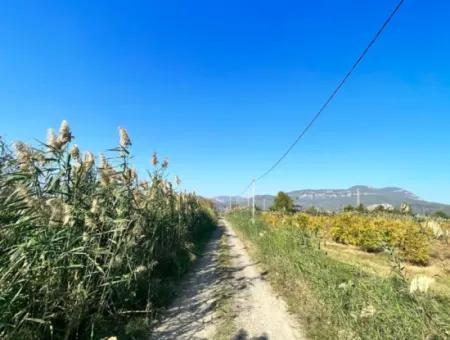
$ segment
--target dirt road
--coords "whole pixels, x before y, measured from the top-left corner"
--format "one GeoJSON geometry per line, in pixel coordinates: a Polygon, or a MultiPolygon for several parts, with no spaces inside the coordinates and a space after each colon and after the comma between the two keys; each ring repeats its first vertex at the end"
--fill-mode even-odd
{"type": "Polygon", "coordinates": [[[220,238],[224,228],[218,228],[215,232],[210,242],[206,248],[203,254],[194,266],[194,267],[181,284],[179,296],[168,310],[159,326],[153,330],[150,339],[172,340],[173,339],[214,339],[215,325],[214,321],[216,300],[221,288],[218,260],[218,251],[220,238]]]}
{"type": "Polygon", "coordinates": [[[221,219],[219,230],[212,240],[205,254],[199,261],[182,285],[180,296],[170,309],[168,314],[162,323],[153,333],[154,339],[214,339],[216,329],[219,319],[214,307],[221,290],[225,283],[233,287],[232,307],[233,311],[235,333],[230,335],[230,339],[252,339],[289,340],[304,339],[300,326],[287,311],[286,305],[282,299],[276,296],[257,264],[250,258],[244,246],[228,223],[221,219]],[[218,255],[219,239],[222,232],[227,238],[229,256],[231,260],[230,273],[225,279],[232,282],[224,282],[224,277],[220,273],[218,267],[218,255]]]}

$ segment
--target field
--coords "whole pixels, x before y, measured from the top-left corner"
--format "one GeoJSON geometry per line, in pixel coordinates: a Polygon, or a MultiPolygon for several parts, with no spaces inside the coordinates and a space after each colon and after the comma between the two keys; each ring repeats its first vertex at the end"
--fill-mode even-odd
{"type": "Polygon", "coordinates": [[[283,295],[291,309],[298,317],[306,328],[309,337],[316,339],[332,338],[345,339],[447,339],[450,335],[450,298],[447,288],[449,274],[444,267],[438,270],[434,267],[438,261],[445,261],[447,245],[444,237],[420,228],[423,223],[406,216],[377,216],[344,214],[331,216],[259,214],[253,225],[249,212],[239,210],[228,214],[227,218],[233,225],[254,255],[267,269],[269,278],[275,289],[283,295]],[[380,236],[368,225],[367,230],[359,223],[369,221],[374,225],[389,227],[380,236]],[[403,226],[418,228],[411,231],[412,236],[406,234],[403,226]],[[440,279],[435,290],[435,276],[427,276],[436,272],[440,279]],[[346,231],[342,221],[346,221],[350,227],[346,231]],[[373,235],[378,237],[371,240],[373,235]]]}
{"type": "Polygon", "coordinates": [[[123,333],[126,338],[139,338],[157,314],[158,308],[165,305],[172,299],[174,283],[185,271],[195,256],[196,251],[215,226],[214,212],[211,203],[194,195],[177,191],[178,177],[172,182],[167,179],[168,160],[160,161],[155,153],[151,159],[153,169],[146,180],[140,180],[131,165],[131,141],[125,129],[119,129],[119,143],[105,156],[96,157],[88,151],[82,155],[77,145],[72,144],[73,136],[67,123],[62,122],[58,136],[50,129],[47,141],[36,147],[19,142],[15,144],[15,153],[0,141],[0,339],[68,339],[99,338],[123,333]]]}
{"type": "Polygon", "coordinates": [[[269,212],[262,214],[263,220],[274,228],[292,225],[308,231],[316,236],[321,242],[322,249],[326,250],[328,255],[341,261],[356,265],[379,275],[389,275],[392,271],[393,256],[402,261],[402,274],[410,278],[420,275],[428,276],[434,280],[430,288],[445,293],[450,293],[450,248],[449,244],[450,230],[450,221],[441,218],[417,217],[407,214],[348,212],[330,215],[316,215],[301,213],[291,215],[269,212]]]}
{"type": "MultiPolygon", "coordinates": [[[[425,276],[434,279],[429,289],[437,293],[450,295],[450,247],[440,242],[431,242],[430,248],[430,258],[427,265],[416,265],[406,262],[402,263],[403,268],[402,273],[408,280],[418,276],[425,276]]],[[[328,241],[322,244],[322,248],[326,251],[327,255],[339,261],[358,266],[368,272],[385,277],[389,276],[392,272],[392,259],[389,253],[384,252],[374,253],[366,252],[357,247],[328,241]]]]}

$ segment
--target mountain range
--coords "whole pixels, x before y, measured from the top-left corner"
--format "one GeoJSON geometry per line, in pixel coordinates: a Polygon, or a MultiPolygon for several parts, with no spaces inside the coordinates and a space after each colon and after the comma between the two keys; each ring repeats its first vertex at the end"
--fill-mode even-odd
{"type": "MultiPolygon", "coordinates": [[[[294,201],[294,204],[303,208],[315,207],[327,211],[337,211],[348,205],[357,206],[359,196],[359,202],[366,206],[377,204],[389,204],[395,207],[399,207],[401,203],[409,203],[413,212],[421,214],[428,214],[440,210],[450,214],[450,205],[440,203],[425,201],[409,191],[401,188],[395,187],[375,188],[363,185],[359,185],[344,189],[311,189],[297,190],[286,192],[294,201]]],[[[218,208],[222,209],[230,205],[230,198],[233,205],[239,205],[244,206],[248,204],[248,197],[234,196],[218,196],[213,198],[218,208]]],[[[272,204],[275,196],[271,195],[255,195],[256,207],[263,209],[268,209],[272,204]]]]}

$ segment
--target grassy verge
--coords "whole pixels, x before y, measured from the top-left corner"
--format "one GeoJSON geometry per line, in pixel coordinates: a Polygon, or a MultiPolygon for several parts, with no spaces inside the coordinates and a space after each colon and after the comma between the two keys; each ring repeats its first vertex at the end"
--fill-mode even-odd
{"type": "Polygon", "coordinates": [[[319,248],[317,240],[298,228],[288,226],[275,229],[268,226],[258,218],[255,224],[251,223],[249,214],[245,212],[235,212],[227,216],[241,237],[252,244],[253,253],[269,272],[269,277],[273,285],[286,299],[292,311],[296,313],[302,321],[310,338],[319,339],[447,339],[450,335],[450,301],[448,297],[423,294],[410,294],[408,283],[402,275],[398,272],[384,278],[367,272],[357,267],[329,257],[319,248]]]}
{"type": "Polygon", "coordinates": [[[216,309],[219,320],[214,337],[217,340],[227,340],[232,338],[232,336],[236,331],[234,320],[236,316],[233,307],[233,288],[231,284],[232,281],[230,277],[232,275],[231,270],[231,260],[227,236],[223,234],[220,241],[219,258],[220,274],[223,283],[218,294],[217,307],[216,309]]]}

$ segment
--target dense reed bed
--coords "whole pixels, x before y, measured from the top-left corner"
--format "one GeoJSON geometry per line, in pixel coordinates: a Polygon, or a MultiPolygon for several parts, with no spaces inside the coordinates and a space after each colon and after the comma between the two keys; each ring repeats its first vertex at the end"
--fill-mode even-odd
{"type": "MultiPolygon", "coordinates": [[[[82,154],[77,146],[72,143],[73,137],[67,122],[62,122],[58,135],[49,129],[47,141],[35,147],[19,142],[14,145],[15,151],[11,151],[0,139],[0,338],[6,339],[63,338],[99,338],[102,327],[111,320],[126,323],[137,318],[147,325],[154,317],[158,307],[167,303],[172,295],[173,281],[183,273],[193,257],[196,246],[215,226],[212,204],[192,194],[177,192],[178,178],[173,183],[167,180],[167,160],[160,161],[155,153],[151,159],[152,168],[146,181],[141,181],[131,165],[131,141],[125,129],[121,129],[118,146],[108,151],[109,158],[101,154],[97,159],[90,151],[82,154]]],[[[133,336],[134,328],[131,323],[127,329],[129,338],[133,336]]]]}

